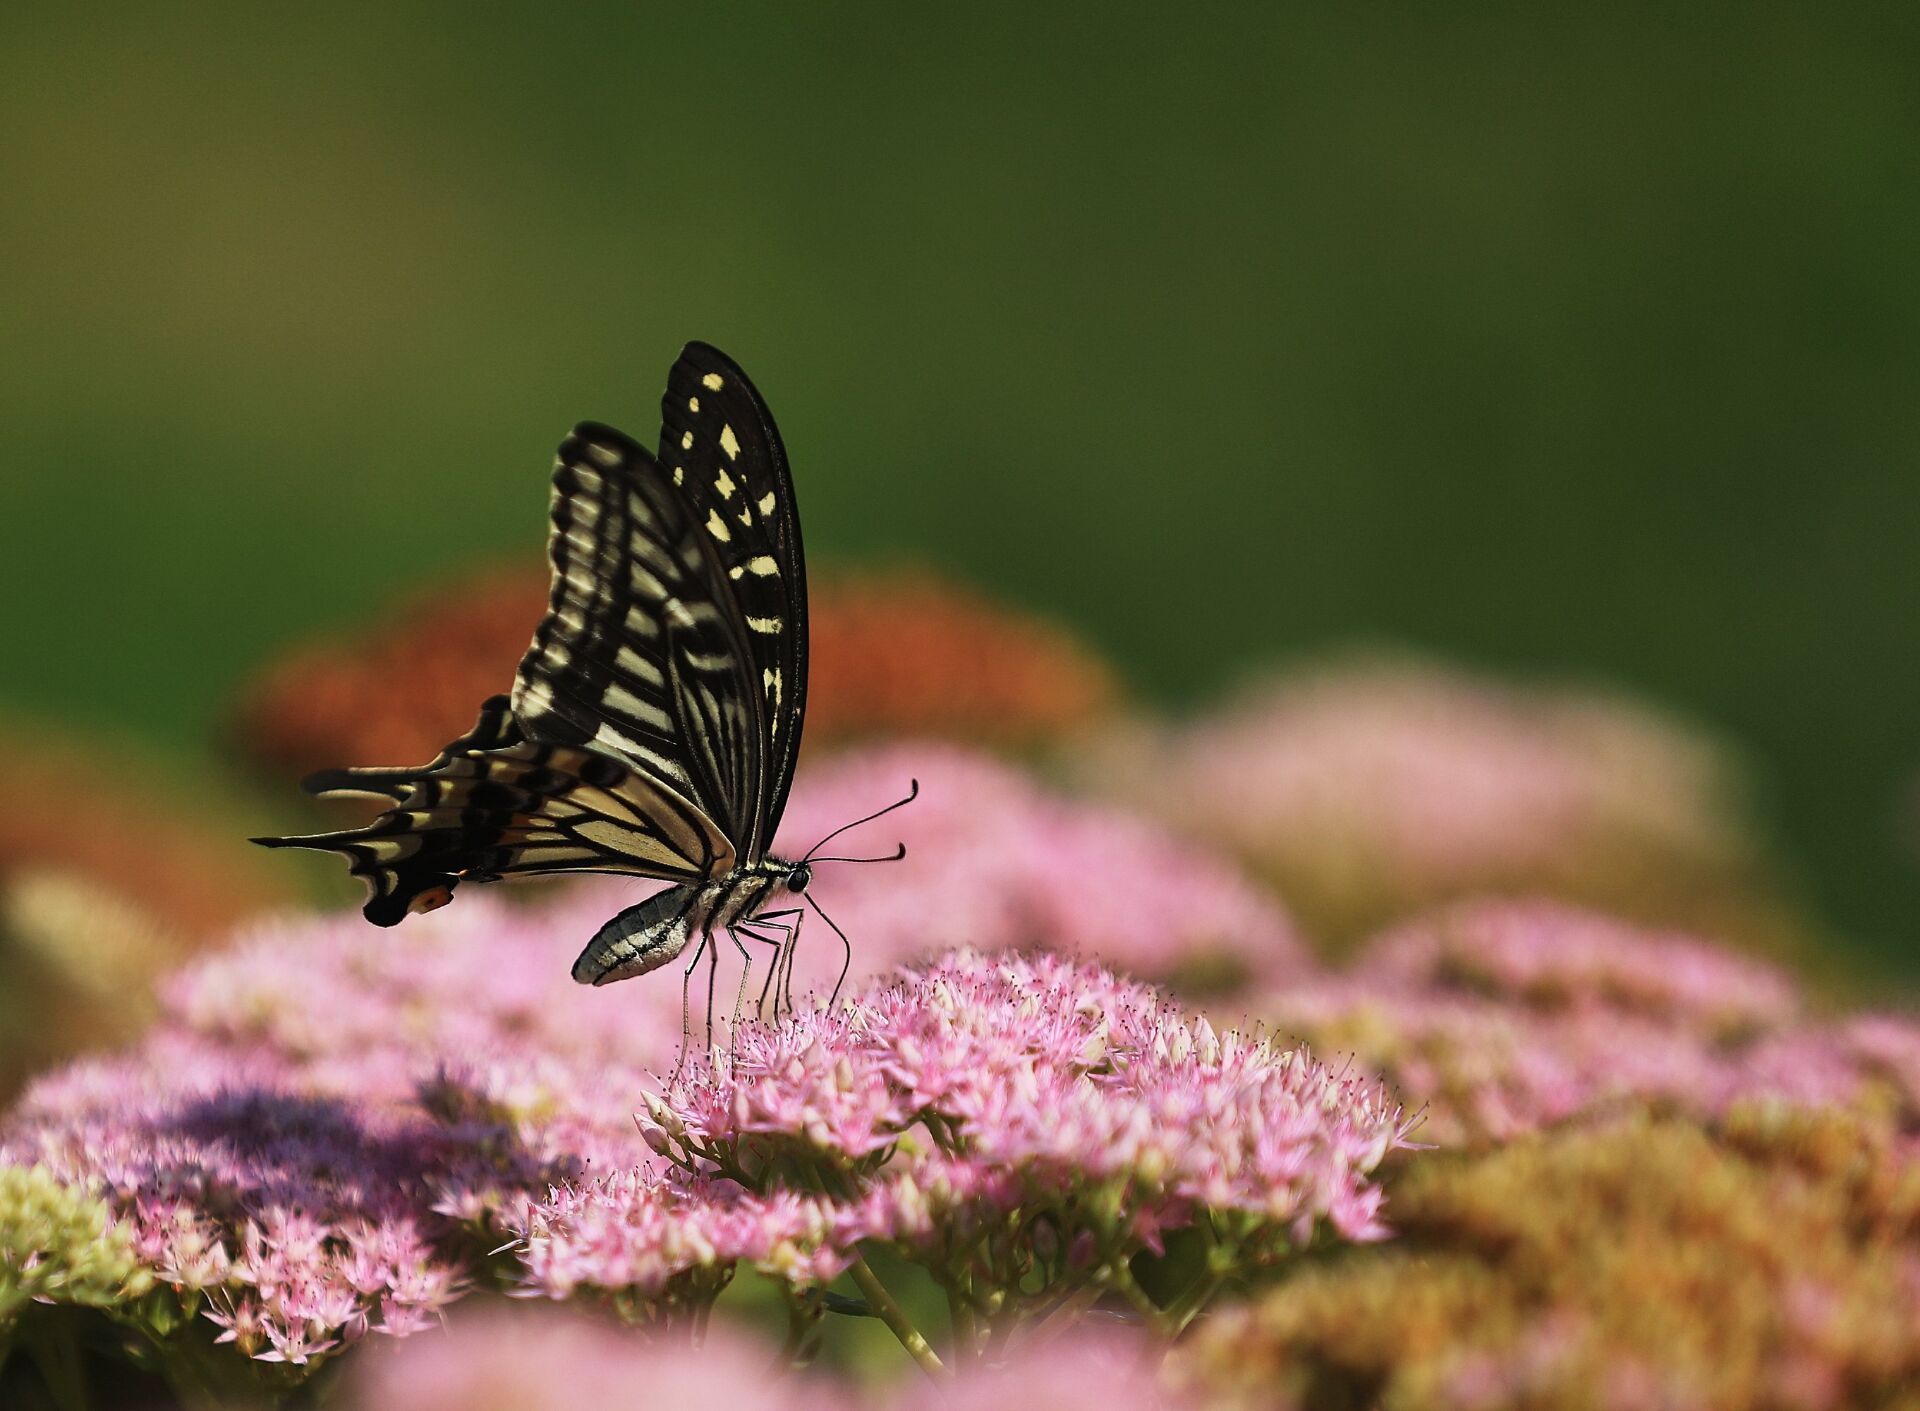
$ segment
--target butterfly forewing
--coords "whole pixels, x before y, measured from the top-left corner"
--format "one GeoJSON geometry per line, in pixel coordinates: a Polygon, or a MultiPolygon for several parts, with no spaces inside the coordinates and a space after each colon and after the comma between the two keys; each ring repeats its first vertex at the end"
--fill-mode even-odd
{"type": "Polygon", "coordinates": [[[718,350],[697,342],[688,346],[671,372],[662,402],[663,418],[659,459],[712,548],[714,569],[728,602],[744,659],[729,683],[717,673],[697,673],[694,682],[725,730],[714,755],[736,831],[731,834],[749,859],[763,856],[784,806],[799,745],[807,684],[807,638],[805,565],[791,481],[781,440],[770,415],[749,380],[718,350]]]}

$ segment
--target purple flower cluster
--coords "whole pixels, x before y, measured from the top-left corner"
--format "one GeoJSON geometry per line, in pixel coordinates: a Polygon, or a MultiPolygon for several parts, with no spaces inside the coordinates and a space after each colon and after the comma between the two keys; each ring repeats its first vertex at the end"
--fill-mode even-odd
{"type": "Polygon", "coordinates": [[[369,1330],[407,1333],[425,1326],[459,1289],[459,1268],[436,1243],[438,1223],[426,1209],[429,1171],[447,1143],[445,1134],[414,1118],[318,1096],[271,1054],[242,1055],[184,1041],[160,1042],[136,1059],[82,1063],[34,1086],[11,1119],[0,1147],[0,1161],[36,1165],[70,1187],[106,1201],[123,1219],[138,1264],[221,1327],[219,1338],[262,1360],[303,1363],[369,1330]]]}
{"type": "Polygon", "coordinates": [[[1578,908],[1548,901],[1462,903],[1391,931],[1361,951],[1342,974],[1275,990],[1258,1011],[1283,1033],[1305,1036],[1324,1052],[1351,1052],[1426,1114],[1421,1137],[1444,1144],[1495,1142],[1599,1108],[1629,1102],[1711,1117],[1752,1101],[1875,1108],[1903,1126],[1920,1129],[1920,1025],[1891,1014],[1822,1021],[1808,1015],[1790,978],[1774,967],[1688,937],[1642,929],[1578,908]]]}
{"type": "Polygon", "coordinates": [[[528,1290],[563,1300],[582,1290],[617,1293],[616,1303],[630,1315],[668,1313],[710,1301],[743,1264],[775,1279],[803,1287],[825,1287],[851,1264],[853,1256],[845,1221],[829,1200],[789,1190],[757,1195],[730,1181],[712,1178],[664,1179],[648,1167],[636,1167],[549,1189],[543,1198],[528,1201],[508,1218],[520,1234],[525,1283],[528,1290]]]}

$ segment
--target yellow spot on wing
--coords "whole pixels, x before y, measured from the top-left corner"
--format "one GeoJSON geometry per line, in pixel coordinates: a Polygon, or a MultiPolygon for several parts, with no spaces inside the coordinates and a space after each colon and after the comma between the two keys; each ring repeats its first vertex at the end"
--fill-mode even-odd
{"type": "Polygon", "coordinates": [[[731,536],[729,528],[721,519],[716,511],[710,510],[709,518],[706,527],[715,539],[723,543],[730,541],[731,536]]]}
{"type": "Polygon", "coordinates": [[[750,629],[765,634],[776,634],[781,630],[782,620],[778,617],[754,617],[750,616],[745,620],[750,629]]]}
{"type": "Polygon", "coordinates": [[[675,466],[673,473],[673,483],[677,486],[684,484],[684,467],[680,466],[675,466]]]}
{"type": "Polygon", "coordinates": [[[760,555],[749,560],[744,566],[746,571],[758,576],[778,576],[778,562],[770,555],[760,555]]]}
{"type": "Polygon", "coordinates": [[[681,446],[683,450],[690,450],[694,441],[693,433],[690,430],[683,433],[681,446]]]}
{"type": "Polygon", "coordinates": [[[690,412],[698,413],[700,406],[699,401],[697,397],[689,397],[688,402],[688,408],[690,412]]]}
{"type": "Polygon", "coordinates": [[[702,379],[702,385],[710,390],[717,391],[723,387],[723,378],[718,373],[708,373],[702,379]]]}
{"type": "Polygon", "coordinates": [[[722,449],[730,459],[737,459],[739,452],[739,443],[730,425],[723,425],[719,438],[722,449]]]}
{"type": "Polygon", "coordinates": [[[716,488],[723,499],[730,498],[736,488],[735,483],[723,468],[718,473],[716,479],[716,488]]]}
{"type": "Polygon", "coordinates": [[[760,513],[765,516],[771,516],[774,512],[776,501],[774,493],[770,491],[760,499],[759,504],[760,513]]]}

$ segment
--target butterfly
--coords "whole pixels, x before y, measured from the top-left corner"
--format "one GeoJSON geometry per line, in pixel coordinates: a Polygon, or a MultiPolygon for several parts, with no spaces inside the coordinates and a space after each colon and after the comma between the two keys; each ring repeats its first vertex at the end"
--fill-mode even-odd
{"type": "Polygon", "coordinates": [[[549,604],[507,694],[485,700],[475,726],[422,767],[327,769],[302,783],[310,794],[373,797],[389,806],[366,826],[314,835],[252,839],[261,845],[339,852],[370,889],[363,915],[382,927],[450,903],[459,885],[555,874],[608,873],[673,883],[603,924],[574,962],[573,979],[598,986],[668,965],[698,939],[692,962],[717,960],[716,935],[727,935],[752,969],[742,936],[775,947],[760,1003],[796,947],[814,861],[879,861],[817,858],[821,845],[868,818],[836,830],[797,860],[769,852],[791,785],[804,722],[808,663],[806,576],[794,491],[781,439],[762,398],[734,362],[698,341],[686,346],[669,374],[657,453],[608,426],[584,421],[560,444],[552,476],[549,604]]]}

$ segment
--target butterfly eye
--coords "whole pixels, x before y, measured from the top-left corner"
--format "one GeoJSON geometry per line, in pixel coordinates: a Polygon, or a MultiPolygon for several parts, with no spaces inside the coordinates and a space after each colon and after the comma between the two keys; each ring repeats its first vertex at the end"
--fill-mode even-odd
{"type": "Polygon", "coordinates": [[[787,876],[786,883],[789,890],[795,893],[803,893],[811,880],[811,871],[810,867],[803,865],[794,868],[787,876]]]}

